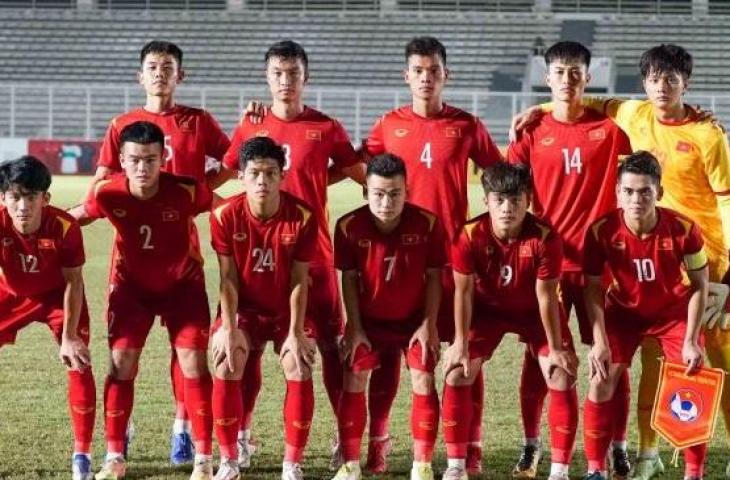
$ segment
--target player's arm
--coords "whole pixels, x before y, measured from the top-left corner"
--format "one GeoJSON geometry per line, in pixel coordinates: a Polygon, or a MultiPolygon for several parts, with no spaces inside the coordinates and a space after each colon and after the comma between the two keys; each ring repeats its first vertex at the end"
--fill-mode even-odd
{"type": "Polygon", "coordinates": [[[703,360],[703,352],[699,345],[699,339],[701,323],[701,318],[704,311],[709,289],[709,276],[707,264],[698,270],[688,270],[687,273],[690,283],[691,294],[688,307],[686,332],[682,350],[683,361],[687,364],[687,369],[686,373],[690,374],[697,370],[701,365],[703,360]]]}
{"type": "Polygon", "coordinates": [[[454,342],[447,349],[444,355],[444,372],[447,373],[453,369],[461,367],[463,371],[464,378],[469,376],[469,367],[468,334],[471,322],[473,307],[474,284],[475,282],[473,274],[464,274],[454,270],[453,272],[455,285],[454,304],[454,311],[455,333],[454,342]]]}
{"type": "Polygon", "coordinates": [[[227,363],[228,370],[234,372],[234,351],[240,349],[246,352],[248,347],[244,336],[237,326],[237,314],[239,298],[239,276],[234,257],[218,253],[218,257],[220,276],[220,295],[221,327],[217,330],[212,339],[212,354],[213,364],[218,367],[223,361],[227,363]]]}
{"type": "Polygon", "coordinates": [[[236,178],[237,172],[224,167],[222,164],[220,168],[206,173],[206,182],[211,191],[215,190],[230,180],[236,178]]]}
{"type": "Polygon", "coordinates": [[[61,269],[65,282],[63,302],[64,316],[59,355],[63,363],[69,368],[75,370],[82,370],[90,366],[91,360],[88,348],[79,334],[78,327],[83,306],[84,290],[82,271],[82,266],[61,269]]]}
{"type": "Polygon", "coordinates": [[[589,373],[591,378],[598,375],[599,379],[605,380],[608,375],[608,367],[611,362],[611,357],[608,339],[605,326],[604,305],[604,299],[605,295],[602,285],[600,275],[592,275],[585,273],[586,284],[584,290],[584,296],[586,309],[590,324],[592,328],[594,343],[589,352],[588,358],[589,362],[589,373]]]}
{"type": "Polygon", "coordinates": [[[370,350],[372,347],[362,326],[359,302],[359,273],[355,268],[341,271],[341,276],[342,294],[346,317],[345,332],[342,344],[342,355],[345,361],[349,361],[351,366],[357,349],[361,344],[370,350]]]}
{"type": "Polygon", "coordinates": [[[544,280],[538,278],[536,281],[536,294],[539,306],[541,320],[545,331],[549,349],[549,359],[551,367],[551,375],[554,368],[561,368],[573,377],[577,377],[577,358],[573,352],[564,348],[560,324],[559,301],[557,291],[559,282],[557,278],[544,280]]]}
{"type": "Polygon", "coordinates": [[[281,348],[280,359],[288,353],[293,354],[298,371],[302,374],[304,365],[311,366],[314,361],[315,350],[313,343],[306,338],[304,330],[304,321],[307,303],[309,276],[309,263],[295,260],[291,268],[290,299],[290,321],[289,332],[281,348]]]}

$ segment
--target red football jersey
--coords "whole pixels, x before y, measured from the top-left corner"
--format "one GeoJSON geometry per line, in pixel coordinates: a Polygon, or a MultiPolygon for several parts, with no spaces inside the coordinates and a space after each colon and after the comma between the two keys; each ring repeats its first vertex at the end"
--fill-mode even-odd
{"type": "Polygon", "coordinates": [[[411,106],[405,106],[390,112],[377,121],[364,145],[365,150],[372,156],[388,152],[401,157],[405,163],[407,170],[408,200],[418,206],[435,213],[441,221],[449,239],[453,239],[456,232],[466,221],[468,215],[467,182],[469,157],[483,169],[502,159],[501,153],[494,143],[481,121],[473,115],[451,106],[445,105],[437,117],[425,118],[414,113],[411,106]]]}
{"type": "Polygon", "coordinates": [[[505,243],[493,234],[489,213],[485,213],[467,222],[459,233],[452,249],[453,269],[463,275],[475,274],[474,317],[484,316],[485,310],[510,317],[523,312],[534,312],[540,310],[536,294],[536,279],[547,280],[559,278],[561,273],[562,253],[562,243],[558,235],[545,223],[528,213],[525,219],[518,239],[505,243]]]}
{"type": "Polygon", "coordinates": [[[562,239],[564,251],[563,271],[581,271],[583,244],[587,228],[600,217],[617,207],[615,191],[617,168],[620,157],[631,153],[629,138],[607,116],[586,108],[585,113],[578,122],[564,123],[557,120],[550,114],[544,115],[541,120],[525,130],[518,142],[510,144],[507,155],[511,162],[522,162],[531,166],[534,182],[533,212],[552,226],[562,239]]]}
{"type": "Polygon", "coordinates": [[[658,208],[658,222],[652,233],[642,239],[633,234],[624,223],[622,210],[618,209],[608,214],[593,224],[586,234],[584,264],[584,272],[588,275],[600,276],[606,265],[614,279],[607,293],[607,305],[616,305],[633,311],[650,324],[662,318],[686,318],[690,290],[685,271],[699,269],[706,265],[702,238],[698,228],[692,221],[669,209],[658,208]]]}
{"type": "Polygon", "coordinates": [[[231,145],[224,158],[224,165],[230,169],[239,169],[239,151],[244,142],[255,136],[266,136],[271,138],[283,147],[286,154],[285,174],[281,188],[302,200],[311,207],[318,225],[318,239],[317,254],[311,263],[316,266],[332,265],[332,244],[329,232],[327,202],[328,167],[330,158],[336,167],[343,168],[357,164],[357,157],[345,130],[340,123],[312,108],[305,107],[304,111],[296,118],[290,121],[281,120],[270,112],[260,125],[254,125],[244,117],[233,133],[231,145]]]}
{"type": "Polygon", "coordinates": [[[181,280],[202,278],[202,259],[192,239],[193,220],[196,215],[211,208],[212,195],[206,185],[186,177],[180,177],[162,172],[159,181],[159,190],[155,196],[147,200],[138,199],[129,194],[127,178],[122,174],[116,174],[109,178],[98,182],[85,203],[86,213],[93,218],[108,218],[116,230],[114,259],[112,284],[122,281],[128,281],[145,292],[159,293],[169,289],[181,280]]]}
{"type": "Polygon", "coordinates": [[[272,218],[260,220],[250,212],[246,194],[240,194],[227,199],[224,204],[214,209],[210,217],[211,231],[211,242],[214,250],[219,254],[233,257],[238,270],[239,282],[239,311],[267,317],[279,317],[290,313],[291,270],[294,261],[310,262],[316,254],[317,238],[317,224],[311,209],[292,195],[282,192],[279,210],[272,218]]]}
{"type": "Polygon", "coordinates": [[[340,271],[357,270],[360,277],[359,306],[363,319],[402,321],[412,320],[414,315],[422,315],[425,299],[425,275],[427,269],[444,267],[446,260],[446,240],[442,227],[434,214],[406,202],[399,224],[394,231],[384,234],[377,229],[372,215],[367,205],[345,215],[339,219],[335,229],[335,265],[340,271]]]}
{"type": "Polygon", "coordinates": [[[207,156],[221,161],[230,144],[229,140],[215,119],[205,110],[180,105],[176,105],[173,109],[162,113],[153,113],[141,108],[123,114],[113,119],[106,133],[100,152],[98,164],[116,171],[122,170],[119,159],[120,147],[119,140],[122,129],[128,125],[137,121],[147,121],[159,126],[165,135],[165,146],[163,154],[163,170],[177,175],[188,176],[202,182],[205,182],[206,160],[207,156]]]}
{"type": "Polygon", "coordinates": [[[80,228],[76,220],[64,211],[51,206],[43,208],[40,228],[33,234],[23,235],[14,228],[11,217],[5,208],[0,208],[0,288],[14,295],[32,297],[65,287],[65,280],[62,272],[62,268],[73,268],[83,265],[85,261],[83,242],[80,228]]]}

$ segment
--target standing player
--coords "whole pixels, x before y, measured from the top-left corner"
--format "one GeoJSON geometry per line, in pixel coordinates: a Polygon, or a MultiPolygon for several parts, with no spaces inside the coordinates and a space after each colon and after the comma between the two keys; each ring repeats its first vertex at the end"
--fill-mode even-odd
{"type": "MultiPolygon", "coordinates": [[[[584,407],[584,442],[588,466],[587,480],[602,480],[606,478],[605,459],[611,435],[613,418],[612,397],[618,381],[644,337],[652,337],[659,341],[668,361],[686,363],[688,375],[701,366],[703,354],[700,344],[700,323],[708,292],[708,266],[699,229],[688,219],[669,209],[656,207],[656,202],[662,196],[661,169],[655,156],[640,150],[627,158],[619,167],[617,192],[620,208],[597,221],[588,230],[585,243],[584,268],[586,276],[586,307],[593,326],[594,343],[589,354],[590,384],[584,407]],[[613,281],[606,295],[601,285],[604,268],[608,268],[613,281]]],[[[707,444],[685,448],[685,480],[702,480],[707,444]]]]}
{"type": "MultiPolygon", "coordinates": [[[[481,121],[473,115],[444,103],[442,94],[449,75],[446,65],[446,49],[437,39],[430,37],[418,37],[410,41],[405,48],[406,67],[403,75],[412,92],[412,104],[389,112],[376,123],[363,147],[364,152],[371,156],[389,152],[403,158],[407,171],[408,201],[435,214],[441,220],[449,241],[467,218],[467,178],[468,158],[483,168],[503,158],[481,121]]],[[[370,384],[370,443],[366,470],[383,473],[387,468],[386,457],[390,444],[388,432],[388,416],[397,388],[400,369],[400,353],[396,351],[381,355],[381,367],[374,372],[370,384]]],[[[470,437],[468,468],[476,473],[481,467],[481,412],[483,401],[483,382],[477,380],[474,384],[474,422],[470,437]]],[[[453,340],[453,278],[448,264],[443,273],[443,297],[438,322],[440,339],[445,342],[453,340]]]]}
{"type": "MultiPolygon", "coordinates": [[[[663,170],[664,195],[658,204],[675,210],[694,221],[702,233],[708,258],[711,298],[725,288],[720,282],[728,284],[728,249],[730,245],[730,152],[725,132],[708,120],[702,120],[683,100],[693,68],[693,58],[684,48],[674,45],[660,45],[644,52],[639,65],[647,100],[585,99],[587,105],[610,116],[629,136],[633,149],[650,151],[657,157],[663,170]]],[[[640,445],[638,462],[632,477],[638,480],[647,480],[664,471],[658,452],[658,436],[650,427],[650,417],[658,381],[659,364],[655,359],[661,355],[657,341],[648,339],[642,346],[642,373],[638,399],[639,440],[640,445]]],[[[730,331],[727,324],[722,322],[706,330],[707,352],[712,365],[730,372],[730,331]]],[[[726,428],[730,433],[730,388],[725,387],[721,402],[726,428]]],[[[730,462],[726,473],[730,478],[730,462]]]]}
{"type": "MultiPolygon", "coordinates": [[[[591,52],[578,42],[559,42],[548,49],[544,56],[547,69],[547,82],[552,94],[552,110],[524,130],[518,140],[510,145],[508,155],[509,161],[526,163],[531,166],[534,184],[533,213],[551,225],[563,241],[564,253],[559,292],[563,313],[568,319],[574,306],[581,338],[585,345],[592,345],[592,335],[583,300],[582,256],[585,233],[593,222],[616,207],[615,184],[619,157],[631,153],[629,140],[616,124],[603,114],[582,106],[583,95],[590,78],[589,69],[591,52]]],[[[541,455],[539,437],[542,406],[547,390],[542,379],[543,373],[536,358],[526,349],[520,388],[520,394],[525,438],[523,452],[513,472],[514,478],[535,478],[541,455]]],[[[614,479],[624,479],[629,473],[630,467],[626,450],[626,426],[629,409],[629,381],[627,373],[621,378],[614,408],[617,428],[613,435],[612,461],[614,479]]]]}
{"type": "Polygon", "coordinates": [[[531,195],[530,169],[526,166],[500,163],[484,171],[482,179],[488,212],[466,223],[455,241],[452,256],[455,284],[455,339],[444,355],[445,384],[443,398],[443,426],[449,464],[443,476],[443,480],[464,480],[468,478],[465,461],[470,423],[471,386],[481,372],[482,364],[488,361],[506,333],[516,333],[526,341],[533,355],[538,356],[541,369],[550,390],[549,420],[552,452],[551,480],[567,480],[578,423],[578,410],[575,383],[577,361],[567,326],[567,318],[561,317],[557,292],[562,260],[562,244],[558,235],[546,224],[527,212],[531,195]]]}
{"type": "Polygon", "coordinates": [[[434,383],[434,371],[440,348],[436,325],[441,293],[441,271],[446,261],[446,238],[435,215],[406,202],[406,169],[402,160],[392,154],[382,154],[372,159],[367,166],[367,205],[347,214],[339,219],[335,231],[335,264],[342,272],[342,288],[347,318],[343,349],[346,365],[343,393],[338,411],[339,434],[345,462],[333,480],[357,480],[361,479],[360,448],[367,417],[365,391],[370,373],[379,366],[381,350],[397,350],[406,356],[412,383],[411,428],[414,447],[414,459],[410,480],[432,480],[434,476],[431,464],[438,428],[439,403],[434,383]]]}
{"type": "MultiPolygon", "coordinates": [[[[274,43],[265,53],[266,76],[272,99],[271,112],[255,124],[245,115],[234,132],[231,145],[224,159],[224,167],[233,170],[238,169],[238,152],[244,141],[257,136],[267,136],[282,146],[286,154],[282,189],[304,201],[312,207],[318,231],[316,252],[310,266],[309,274],[316,288],[311,290],[307,314],[317,325],[317,341],[322,360],[323,380],[332,408],[336,411],[342,385],[342,368],[337,349],[337,339],[342,331],[342,317],[336,273],[333,264],[332,243],[329,233],[327,205],[328,166],[330,158],[336,167],[360,183],[364,181],[363,172],[346,132],[339,122],[305,105],[302,98],[309,75],[307,53],[298,43],[288,40],[274,43]]],[[[261,352],[252,352],[246,363],[246,370],[243,375],[247,382],[242,385],[244,412],[240,435],[240,462],[242,467],[249,467],[251,447],[249,443],[252,414],[261,384],[261,352]]]]}
{"type": "Polygon", "coordinates": [[[307,301],[309,261],[316,256],[318,225],[312,211],[294,196],[280,190],[286,158],[285,151],[267,137],[255,138],[241,146],[239,167],[246,193],[232,197],[216,208],[210,218],[213,249],[218,253],[221,281],[221,318],[216,322],[213,340],[213,353],[216,370],[213,393],[213,410],[221,454],[221,465],[215,480],[231,480],[239,478],[237,434],[243,412],[240,386],[248,357],[261,354],[267,341],[272,341],[279,355],[286,380],[286,394],[284,406],[285,441],[286,445],[281,480],[300,480],[304,477],[300,467],[313,418],[314,396],[311,368],[315,353],[315,343],[305,335],[305,316],[307,301]]]}
{"type": "Polygon", "coordinates": [[[115,230],[116,238],[107,309],[110,353],[110,370],[105,383],[104,397],[106,424],[107,455],[105,465],[96,476],[97,480],[122,478],[127,470],[123,452],[126,429],[133,405],[134,383],[140,355],[156,315],[160,315],[177,354],[184,377],[185,407],[191,413],[192,431],[196,452],[192,480],[206,480],[212,478],[212,419],[210,401],[212,382],[208,371],[206,354],[210,319],[202,267],[202,260],[192,239],[193,217],[209,208],[212,198],[208,187],[191,179],[161,172],[164,149],[164,134],[160,128],[150,122],[134,122],[120,132],[120,163],[125,172],[97,182],[84,205],[84,221],[107,217],[115,230]]]}
{"type": "MultiPolygon", "coordinates": [[[[124,127],[137,121],[146,121],[155,124],[163,131],[165,138],[162,171],[190,177],[206,183],[212,191],[226,180],[225,173],[207,169],[207,163],[210,158],[221,162],[230,142],[214,118],[205,110],[180,105],[175,102],[175,90],[185,77],[185,72],[182,67],[183,53],[177,45],[164,41],[150,41],[140,51],[140,71],[136,75],[146,94],[146,101],[144,106],[123,114],[113,119],[107,131],[101,148],[99,160],[93,183],[122,170],[120,163],[120,133],[124,127]]],[[[191,427],[184,404],[183,375],[173,349],[171,360],[171,382],[176,403],[176,411],[171,440],[170,460],[174,465],[192,461],[193,453],[190,431],[191,427]]],[[[192,234],[195,245],[200,244],[195,229],[192,234]]]]}
{"type": "Polygon", "coordinates": [[[0,211],[0,235],[3,239],[0,254],[0,347],[14,343],[19,330],[35,321],[47,323],[60,347],[59,356],[67,368],[68,384],[68,401],[74,440],[72,463],[72,480],[89,480],[94,477],[91,468],[91,446],[95,417],[96,394],[89,350],[89,317],[84,291],[82,268],[85,258],[82,237],[78,223],[69,215],[61,210],[49,205],[51,177],[47,167],[34,157],[24,157],[0,165],[0,197],[2,204],[0,211]]]}

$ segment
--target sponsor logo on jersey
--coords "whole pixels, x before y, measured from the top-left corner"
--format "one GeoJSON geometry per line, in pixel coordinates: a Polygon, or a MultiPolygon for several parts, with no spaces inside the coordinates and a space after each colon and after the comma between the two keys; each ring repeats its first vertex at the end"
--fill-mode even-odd
{"type": "Polygon", "coordinates": [[[170,222],[179,220],[180,216],[179,212],[176,210],[166,210],[162,212],[162,218],[163,222],[170,222]]]}
{"type": "Polygon", "coordinates": [[[661,238],[659,241],[658,249],[661,250],[672,250],[673,248],[673,242],[671,238],[661,238]]]}
{"type": "Polygon", "coordinates": [[[548,146],[552,145],[555,141],[555,138],[553,137],[545,137],[539,142],[544,146],[548,146]]]}
{"type": "Polygon", "coordinates": [[[678,141],[677,145],[676,146],[676,150],[680,152],[687,153],[692,151],[692,145],[689,143],[682,141],[678,141]]]}
{"type": "Polygon", "coordinates": [[[395,130],[394,133],[396,137],[401,138],[405,137],[408,133],[408,130],[406,129],[401,128],[395,130]]]}
{"type": "Polygon", "coordinates": [[[617,250],[624,250],[626,249],[626,245],[624,241],[615,241],[612,243],[612,247],[617,250]]]}
{"type": "Polygon", "coordinates": [[[2,240],[2,245],[3,247],[7,247],[13,244],[13,239],[9,237],[4,237],[2,240]]]}
{"type": "Polygon", "coordinates": [[[601,128],[598,129],[590,130],[588,136],[590,141],[598,141],[602,140],[606,138],[606,133],[605,129],[601,128]]]}
{"type": "Polygon", "coordinates": [[[401,236],[401,240],[403,245],[415,245],[420,243],[420,236],[417,234],[402,234],[401,236]]]}
{"type": "Polygon", "coordinates": [[[371,241],[368,239],[360,239],[358,242],[358,246],[362,248],[369,248],[371,244],[371,241]]]}
{"type": "Polygon", "coordinates": [[[52,239],[44,238],[40,238],[38,241],[38,248],[40,249],[55,250],[55,243],[52,239]]]}
{"type": "Polygon", "coordinates": [[[232,235],[233,240],[241,242],[246,240],[247,238],[247,234],[244,232],[237,232],[232,235]]]}
{"type": "Polygon", "coordinates": [[[294,244],[296,239],[296,235],[294,234],[281,234],[280,237],[280,241],[282,245],[290,245],[294,244]]]}
{"type": "Polygon", "coordinates": [[[185,117],[187,118],[182,118],[178,119],[178,128],[179,128],[181,132],[193,132],[194,130],[194,124],[195,122],[193,118],[189,118],[185,117]]]}
{"type": "Polygon", "coordinates": [[[322,139],[322,131],[320,130],[306,130],[305,135],[305,139],[310,140],[321,141],[322,139]]]}
{"type": "Polygon", "coordinates": [[[519,257],[528,258],[533,256],[532,251],[532,249],[527,245],[521,245],[519,251],[519,257]]]}
{"type": "Polygon", "coordinates": [[[256,132],[255,136],[260,137],[268,137],[269,135],[269,131],[267,130],[260,130],[256,132]]]}
{"type": "Polygon", "coordinates": [[[112,212],[116,217],[120,218],[124,218],[127,214],[126,210],[122,209],[113,209],[112,212]]]}
{"type": "Polygon", "coordinates": [[[461,138],[461,129],[457,127],[447,127],[444,131],[445,136],[448,138],[461,138]]]}

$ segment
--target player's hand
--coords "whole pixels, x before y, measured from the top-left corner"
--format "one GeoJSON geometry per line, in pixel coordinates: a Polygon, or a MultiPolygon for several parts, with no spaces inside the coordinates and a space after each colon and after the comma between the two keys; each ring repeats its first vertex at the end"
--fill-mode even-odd
{"type": "Polygon", "coordinates": [[[682,349],[682,358],[687,367],[685,374],[690,375],[694,374],[702,366],[703,360],[703,353],[701,348],[694,342],[685,342],[682,349]]]}
{"type": "Polygon", "coordinates": [[[412,348],[416,343],[420,343],[422,356],[421,361],[424,366],[428,359],[429,351],[437,363],[440,352],[440,343],[437,329],[427,322],[424,322],[414,333],[409,342],[409,348],[412,348]]]}
{"type": "Polygon", "coordinates": [[[595,342],[588,353],[589,371],[589,379],[598,376],[598,380],[606,380],[608,377],[609,366],[611,362],[611,354],[610,350],[606,344],[601,342],[595,342]]]}
{"type": "Polygon", "coordinates": [[[727,303],[730,292],[730,286],[720,283],[710,282],[707,302],[701,320],[707,329],[711,329],[719,325],[721,329],[726,329],[728,325],[728,307],[727,303]]]}
{"type": "Polygon", "coordinates": [[[443,367],[444,375],[447,375],[450,371],[460,367],[462,368],[462,374],[464,378],[469,377],[470,373],[469,365],[470,363],[467,340],[455,340],[445,351],[443,357],[443,367]]]}
{"type": "Polygon", "coordinates": [[[575,353],[572,349],[559,349],[551,349],[548,356],[549,366],[549,375],[552,379],[552,375],[555,369],[559,368],[565,371],[569,375],[574,378],[577,378],[578,359],[575,353]]]}
{"type": "Polygon", "coordinates": [[[510,142],[515,142],[517,139],[519,134],[524,128],[538,120],[543,114],[542,108],[538,105],[534,105],[517,114],[512,118],[509,133],[509,138],[510,142]]]}
{"type": "Polygon", "coordinates": [[[372,350],[372,346],[366,334],[362,328],[353,328],[355,327],[346,329],[345,335],[343,337],[340,345],[341,349],[342,360],[352,367],[355,357],[355,353],[360,345],[365,346],[368,350],[372,350]]]}
{"type": "Polygon", "coordinates": [[[314,363],[316,351],[315,343],[312,339],[308,338],[302,333],[296,333],[290,332],[283,343],[281,349],[279,357],[281,361],[288,352],[293,355],[298,372],[302,375],[305,365],[311,368],[314,363]]]}
{"type": "Polygon", "coordinates": [[[252,124],[261,124],[266,116],[268,115],[268,107],[264,103],[257,100],[253,100],[248,103],[244,115],[252,124]]]}
{"type": "Polygon", "coordinates": [[[91,365],[91,358],[89,350],[87,346],[79,336],[64,336],[62,338],[59,352],[59,356],[62,362],[69,368],[73,370],[81,371],[87,368],[91,365]]]}
{"type": "Polygon", "coordinates": [[[219,328],[212,337],[212,355],[213,365],[217,367],[222,363],[226,361],[226,368],[233,373],[235,369],[234,352],[240,349],[244,354],[250,349],[245,336],[241,330],[237,328],[219,328]]]}

